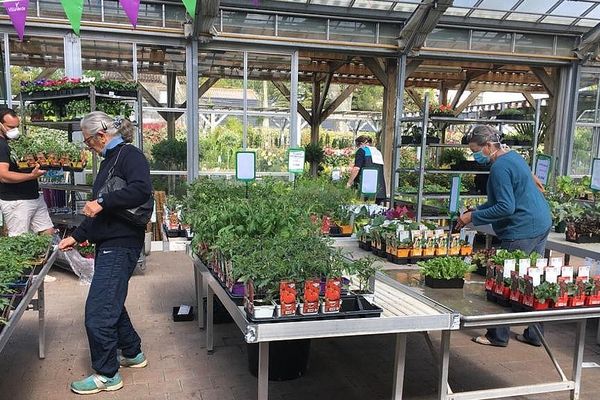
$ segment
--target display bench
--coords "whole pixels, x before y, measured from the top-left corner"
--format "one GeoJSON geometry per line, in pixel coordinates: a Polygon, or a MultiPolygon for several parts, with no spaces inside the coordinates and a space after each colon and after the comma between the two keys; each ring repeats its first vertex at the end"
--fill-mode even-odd
{"type": "Polygon", "coordinates": [[[248,320],[243,306],[237,306],[222,286],[200,259],[190,252],[188,247],[188,253],[193,261],[194,267],[199,323],[200,327],[206,327],[207,350],[211,353],[214,349],[213,315],[214,297],[218,298],[227,310],[242,333],[246,342],[259,345],[258,378],[258,400],[268,400],[269,343],[276,341],[384,334],[395,334],[396,338],[394,381],[392,399],[402,399],[406,344],[406,334],[416,332],[441,331],[446,333],[459,327],[459,316],[447,308],[396,282],[383,274],[378,274],[375,284],[375,301],[383,310],[382,316],[374,318],[358,318],[315,320],[298,322],[290,321],[275,323],[253,323],[248,320]],[[203,300],[205,296],[207,300],[206,324],[204,324],[203,300]]]}
{"type": "Polygon", "coordinates": [[[55,249],[49,256],[46,262],[38,274],[33,279],[31,285],[16,308],[11,314],[6,325],[0,333],[0,353],[2,351],[17,327],[18,323],[26,310],[32,309],[38,312],[38,319],[39,323],[38,332],[38,343],[39,359],[45,359],[45,301],[44,278],[52,266],[57,256],[57,252],[55,249]],[[37,299],[32,298],[37,292],[37,299]]]}

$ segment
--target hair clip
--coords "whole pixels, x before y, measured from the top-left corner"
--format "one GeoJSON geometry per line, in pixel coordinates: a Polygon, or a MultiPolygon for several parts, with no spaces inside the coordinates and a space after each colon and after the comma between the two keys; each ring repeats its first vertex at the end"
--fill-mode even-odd
{"type": "Polygon", "coordinates": [[[103,130],[103,131],[107,132],[106,131],[108,128],[104,121],[101,120],[100,122],[103,130]]]}
{"type": "Polygon", "coordinates": [[[114,128],[118,130],[119,129],[120,129],[122,124],[123,118],[120,116],[116,116],[114,119],[113,124],[114,128]]]}

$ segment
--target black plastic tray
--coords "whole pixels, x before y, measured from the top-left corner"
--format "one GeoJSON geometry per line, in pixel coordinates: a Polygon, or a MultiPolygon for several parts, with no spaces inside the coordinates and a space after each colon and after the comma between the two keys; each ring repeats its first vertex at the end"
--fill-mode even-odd
{"type": "Polygon", "coordinates": [[[346,296],[342,296],[342,300],[341,311],[334,313],[320,313],[308,315],[295,314],[297,315],[288,316],[256,319],[246,311],[246,313],[248,320],[254,323],[275,323],[295,321],[320,320],[356,318],[379,317],[383,310],[381,308],[370,303],[360,295],[350,295],[346,296]]]}
{"type": "Polygon", "coordinates": [[[212,269],[209,269],[210,272],[216,280],[218,282],[228,295],[231,300],[238,306],[239,306],[243,305],[244,301],[244,296],[239,296],[235,295],[232,293],[230,291],[226,286],[224,282],[222,282],[214,272],[212,269]]]}

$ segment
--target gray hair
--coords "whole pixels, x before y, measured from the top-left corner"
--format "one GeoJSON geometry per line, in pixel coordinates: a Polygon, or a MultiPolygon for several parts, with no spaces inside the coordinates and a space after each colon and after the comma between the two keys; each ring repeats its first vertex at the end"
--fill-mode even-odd
{"type": "Polygon", "coordinates": [[[467,137],[468,139],[468,143],[474,143],[478,146],[482,147],[488,143],[492,143],[497,145],[499,148],[502,134],[495,128],[491,126],[487,125],[475,125],[469,133],[467,137]]]}
{"type": "Polygon", "coordinates": [[[91,135],[95,135],[100,131],[104,132],[109,136],[121,136],[125,142],[130,143],[133,141],[135,127],[128,119],[118,116],[114,118],[111,117],[105,113],[100,111],[95,111],[88,114],[80,122],[81,130],[91,135]]]}

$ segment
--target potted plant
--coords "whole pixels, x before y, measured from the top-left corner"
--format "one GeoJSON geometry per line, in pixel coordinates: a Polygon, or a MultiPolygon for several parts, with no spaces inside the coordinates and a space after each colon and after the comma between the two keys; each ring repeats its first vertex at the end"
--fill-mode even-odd
{"type": "Polygon", "coordinates": [[[448,249],[448,237],[444,235],[442,236],[438,236],[435,240],[435,255],[438,256],[443,256],[447,255],[448,249]]]}
{"type": "Polygon", "coordinates": [[[302,301],[299,305],[299,312],[303,315],[315,314],[319,312],[320,306],[320,279],[316,278],[308,279],[304,282],[304,287],[302,297],[302,301]]]}
{"type": "Polygon", "coordinates": [[[585,306],[596,306],[600,305],[600,276],[595,276],[590,280],[586,289],[586,293],[585,306]]]}
{"type": "Polygon", "coordinates": [[[373,259],[369,257],[354,260],[346,267],[348,272],[351,276],[352,283],[356,285],[357,289],[352,292],[361,295],[368,301],[372,302],[374,296],[371,287],[372,280],[374,279],[376,273],[381,267],[375,264],[373,259]],[[356,277],[356,280],[352,281],[352,277],[356,277]]]}
{"type": "Polygon", "coordinates": [[[438,257],[417,263],[420,268],[421,273],[425,278],[425,285],[434,288],[462,288],[464,284],[464,275],[474,270],[474,267],[458,257],[447,257],[438,257]]]}
{"type": "Polygon", "coordinates": [[[557,298],[558,289],[556,284],[545,281],[539,285],[534,288],[533,293],[534,298],[531,307],[535,310],[543,310],[548,308],[551,300],[556,300],[557,298]]]}
{"type": "Polygon", "coordinates": [[[567,287],[569,297],[567,305],[569,307],[579,307],[585,304],[585,297],[586,286],[584,278],[577,278],[576,282],[568,282],[567,287]]]}
{"type": "Polygon", "coordinates": [[[511,108],[507,108],[503,109],[497,114],[496,119],[507,120],[523,120],[525,116],[525,115],[522,110],[511,108]]]}
{"type": "Polygon", "coordinates": [[[397,258],[408,258],[412,247],[412,241],[410,238],[406,238],[403,240],[398,242],[397,245],[397,258]]]}
{"type": "Polygon", "coordinates": [[[431,257],[435,255],[435,249],[436,251],[435,242],[433,235],[429,234],[428,237],[423,239],[423,248],[422,253],[423,257],[431,257]]]}
{"type": "Polygon", "coordinates": [[[460,247],[459,254],[462,256],[466,256],[471,255],[473,250],[473,246],[467,241],[461,240],[460,243],[460,247]]]}

